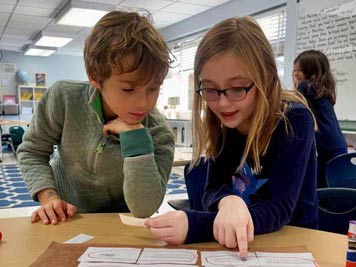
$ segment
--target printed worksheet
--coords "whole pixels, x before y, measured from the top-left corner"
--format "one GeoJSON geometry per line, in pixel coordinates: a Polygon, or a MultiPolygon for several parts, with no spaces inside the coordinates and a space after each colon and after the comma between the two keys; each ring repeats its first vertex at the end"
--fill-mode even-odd
{"type": "Polygon", "coordinates": [[[172,249],[150,248],[145,248],[140,256],[139,261],[138,259],[138,264],[175,264],[196,264],[198,257],[197,250],[189,249],[172,249]]]}
{"type": "Polygon", "coordinates": [[[78,260],[88,262],[95,262],[128,263],[136,263],[142,249],[137,248],[133,248],[101,247],[88,247],[87,249],[78,260]]]}
{"type": "Polygon", "coordinates": [[[210,267],[217,266],[221,266],[254,267],[258,267],[260,266],[255,253],[252,252],[248,253],[248,256],[246,261],[241,260],[239,252],[233,251],[203,251],[202,250],[201,255],[202,266],[210,267]]]}
{"type": "MultiPolygon", "coordinates": [[[[159,267],[190,267],[197,266],[198,256],[198,251],[194,249],[176,249],[154,248],[131,248],[127,247],[123,248],[111,247],[88,247],[87,249],[78,260],[80,263],[77,267],[135,267],[133,266],[148,267],[152,266],[159,267]]],[[[249,252],[246,262],[241,260],[239,252],[235,251],[201,251],[201,265],[205,267],[227,267],[231,266],[238,267],[316,267],[318,266],[311,253],[282,253],[260,252],[249,252]]]]}
{"type": "Polygon", "coordinates": [[[262,252],[248,253],[248,257],[246,261],[241,261],[240,256],[238,252],[228,251],[202,251],[201,254],[202,266],[209,267],[224,267],[228,266],[245,267],[309,267],[318,267],[311,253],[270,253],[262,252]]]}
{"type": "MultiPolygon", "coordinates": [[[[142,267],[152,267],[152,264],[147,265],[147,264],[140,265],[132,264],[120,263],[116,263],[90,262],[82,262],[77,266],[80,267],[133,267],[137,266],[142,267]]],[[[192,265],[168,264],[155,264],[154,267],[197,267],[196,265],[192,265]]]]}
{"type": "Polygon", "coordinates": [[[261,267],[297,267],[295,266],[302,267],[313,267],[317,266],[316,262],[311,253],[275,253],[259,252],[255,252],[261,267]]]}

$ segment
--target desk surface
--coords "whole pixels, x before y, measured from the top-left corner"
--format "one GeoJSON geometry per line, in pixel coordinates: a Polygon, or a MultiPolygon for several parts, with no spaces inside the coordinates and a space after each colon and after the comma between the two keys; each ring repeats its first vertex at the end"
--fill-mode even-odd
{"type": "Polygon", "coordinates": [[[28,126],[30,125],[30,121],[16,120],[8,120],[0,119],[0,125],[24,125],[28,126]]]}
{"type": "MultiPolygon", "coordinates": [[[[77,215],[71,221],[54,226],[50,225],[44,225],[40,223],[31,224],[29,217],[25,217],[5,219],[0,219],[0,229],[3,235],[3,239],[0,245],[0,266],[13,267],[27,266],[36,260],[52,241],[62,242],[82,233],[88,234],[96,237],[89,242],[94,243],[107,243],[140,245],[153,245],[162,246],[164,243],[155,239],[146,228],[129,226],[121,224],[119,217],[117,213],[107,213],[105,214],[81,214],[77,215]]],[[[320,267],[339,267],[345,265],[347,242],[347,236],[319,231],[300,228],[296,227],[286,226],[281,230],[274,233],[256,236],[254,241],[251,245],[252,248],[265,247],[263,248],[283,247],[306,246],[308,251],[312,252],[320,267]]],[[[199,244],[203,248],[219,248],[220,246],[214,242],[199,244]]]]}
{"type": "Polygon", "coordinates": [[[345,120],[343,121],[339,121],[339,123],[340,127],[343,132],[352,132],[356,133],[356,121],[351,121],[345,120]]]}

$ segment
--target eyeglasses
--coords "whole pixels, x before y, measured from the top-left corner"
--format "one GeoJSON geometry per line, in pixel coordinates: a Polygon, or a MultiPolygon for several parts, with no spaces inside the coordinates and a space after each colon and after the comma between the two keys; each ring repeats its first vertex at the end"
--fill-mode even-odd
{"type": "Polygon", "coordinates": [[[224,89],[206,88],[202,88],[195,91],[202,96],[205,101],[210,102],[215,102],[219,100],[221,94],[223,94],[228,100],[236,102],[244,100],[247,94],[252,88],[254,85],[253,81],[249,86],[245,87],[233,87],[224,89]]]}

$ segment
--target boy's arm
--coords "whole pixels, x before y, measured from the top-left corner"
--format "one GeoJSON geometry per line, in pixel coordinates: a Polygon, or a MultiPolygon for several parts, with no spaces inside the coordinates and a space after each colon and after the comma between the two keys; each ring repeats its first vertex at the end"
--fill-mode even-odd
{"type": "Polygon", "coordinates": [[[151,127],[125,132],[120,135],[122,154],[124,158],[124,183],[123,188],[125,200],[128,207],[135,217],[149,217],[157,210],[162,202],[166,191],[166,187],[172,166],[174,154],[174,139],[172,133],[164,119],[156,110],[149,116],[154,116],[155,124],[151,127]]]}
{"type": "Polygon", "coordinates": [[[56,98],[57,87],[61,87],[59,83],[55,83],[42,97],[33,116],[30,126],[24,135],[22,144],[19,146],[17,151],[19,163],[25,182],[33,199],[37,201],[37,193],[42,190],[51,188],[56,190],[52,169],[49,163],[49,157],[53,152],[53,145],[58,144],[61,137],[64,113],[62,106],[57,103],[59,101],[56,98]]]}

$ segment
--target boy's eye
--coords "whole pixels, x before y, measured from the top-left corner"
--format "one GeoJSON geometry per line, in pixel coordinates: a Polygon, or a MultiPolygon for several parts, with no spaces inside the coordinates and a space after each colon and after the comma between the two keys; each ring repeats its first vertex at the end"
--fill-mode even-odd
{"type": "Polygon", "coordinates": [[[149,91],[154,92],[158,91],[160,88],[161,87],[152,87],[154,88],[150,88],[149,91]]]}
{"type": "Polygon", "coordinates": [[[122,90],[122,91],[127,92],[132,92],[135,90],[133,89],[125,88],[123,89],[122,90]]]}

